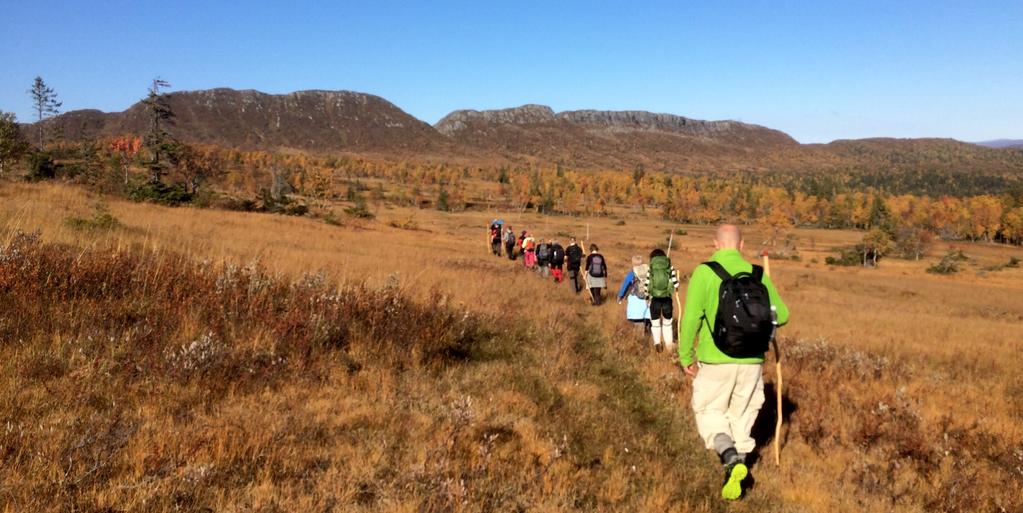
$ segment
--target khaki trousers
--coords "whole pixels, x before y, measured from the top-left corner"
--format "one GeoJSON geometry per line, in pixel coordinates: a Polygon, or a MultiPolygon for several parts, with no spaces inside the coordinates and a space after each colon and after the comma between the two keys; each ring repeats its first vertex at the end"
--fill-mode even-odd
{"type": "Polygon", "coordinates": [[[693,383],[692,404],[699,434],[708,449],[714,449],[714,437],[720,433],[728,434],[734,442],[737,451],[744,454],[750,453],[755,448],[755,442],[750,433],[759,411],[764,403],[764,386],[762,374],[762,364],[701,364],[693,383]]]}

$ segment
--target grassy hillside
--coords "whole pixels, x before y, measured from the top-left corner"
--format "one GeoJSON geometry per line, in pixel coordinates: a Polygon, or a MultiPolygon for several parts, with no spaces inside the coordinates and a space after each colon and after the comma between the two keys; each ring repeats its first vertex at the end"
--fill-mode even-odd
{"type": "MultiPolygon", "coordinates": [[[[714,456],[701,448],[688,406],[690,384],[667,355],[654,353],[613,304],[594,309],[569,292],[485,253],[483,228],[489,216],[381,208],[375,221],[347,220],[341,228],[310,219],[125,203],[64,186],[0,183],[0,503],[5,511],[1017,511],[1023,508],[1023,382],[1013,365],[1023,313],[1021,269],[983,270],[1021,252],[997,245],[962,245],[972,262],[957,276],[936,276],[923,271],[947,249],[939,246],[921,262],[885,261],[879,270],[832,268],[819,263],[836,248],[860,239],[856,232],[800,230],[793,233],[802,259],[772,262],[775,280],[794,313],[785,335],[786,426],[781,468],[774,467],[768,451],[752,469],[757,482],[743,503],[726,506],[717,497],[720,473],[714,456]]],[[[620,225],[609,219],[590,220],[589,230],[610,262],[613,287],[625,272],[623,261],[664,239],[670,225],[637,215],[620,225]]],[[[504,214],[514,227],[547,236],[584,235],[586,219],[504,214]]],[[[690,269],[710,254],[710,227],[688,227],[672,256],[679,268],[690,269]]],[[[756,436],[767,444],[775,411],[765,409],[756,436]]],[[[763,237],[753,229],[747,235],[750,256],[763,237]]]]}

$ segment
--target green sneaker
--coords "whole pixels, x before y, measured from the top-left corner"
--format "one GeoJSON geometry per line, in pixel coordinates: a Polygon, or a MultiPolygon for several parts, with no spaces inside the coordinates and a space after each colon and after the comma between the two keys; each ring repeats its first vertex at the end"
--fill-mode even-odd
{"type": "Polygon", "coordinates": [[[748,476],[748,469],[745,464],[740,462],[733,465],[726,470],[726,477],[724,485],[721,492],[722,497],[727,500],[736,500],[740,498],[743,492],[741,483],[748,476]]]}

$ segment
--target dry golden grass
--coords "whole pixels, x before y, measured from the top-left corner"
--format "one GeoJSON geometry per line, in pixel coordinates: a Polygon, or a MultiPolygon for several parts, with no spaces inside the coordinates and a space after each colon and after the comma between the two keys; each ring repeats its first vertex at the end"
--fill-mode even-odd
{"type": "MultiPolygon", "coordinates": [[[[318,272],[328,285],[364,281],[372,288],[398,283],[403,294],[425,303],[435,288],[451,296],[450,305],[488,316],[494,339],[491,356],[470,363],[424,364],[416,346],[384,350],[364,340],[341,352],[325,350],[299,357],[262,387],[243,379],[148,377],[110,366],[133,354],[119,343],[95,343],[96,355],[76,354],[89,330],[55,318],[30,341],[0,341],[6,362],[1,394],[4,415],[30,439],[11,457],[11,428],[1,451],[0,500],[8,511],[138,511],[210,508],[215,511],[482,511],[486,510],[721,511],[716,460],[699,446],[688,407],[688,383],[668,356],[654,354],[613,304],[591,309],[564,287],[542,282],[509,260],[487,255],[483,227],[495,213],[456,213],[380,208],[374,222],[345,219],[342,228],[312,219],[135,204],[101,197],[68,186],[0,183],[0,243],[9,244],[16,230],[41,232],[43,241],[173,262],[178,255],[219,268],[256,262],[282,284],[318,272]],[[68,227],[66,217],[88,217],[101,200],[122,225],[110,231],[68,227]],[[389,227],[414,218],[417,231],[389,227]]],[[[768,454],[753,468],[757,486],[731,511],[1020,511],[1023,474],[1023,381],[1012,364],[1021,347],[1023,269],[977,272],[1023,251],[994,245],[959,245],[980,264],[955,276],[936,276],[923,271],[946,250],[940,243],[920,262],[884,260],[880,269],[830,268],[820,263],[833,249],[859,240],[855,232],[796,230],[800,261],[772,261],[772,274],[793,313],[785,334],[788,411],[782,468],[775,468],[768,454]]],[[[565,241],[559,234],[590,235],[608,258],[615,292],[630,254],[646,254],[676,226],[637,214],[621,214],[625,222],[501,213],[514,228],[565,241]]],[[[687,272],[712,253],[710,227],[687,226],[671,256],[687,272]]],[[[262,329],[241,323],[230,337],[232,355],[262,354],[277,347],[269,320],[262,329]]],[[[179,348],[208,330],[208,319],[186,307],[160,343],[179,348]]],[[[752,229],[746,254],[754,256],[763,237],[752,229]]],[[[7,311],[0,326],[13,325],[16,313],[7,311]]]]}

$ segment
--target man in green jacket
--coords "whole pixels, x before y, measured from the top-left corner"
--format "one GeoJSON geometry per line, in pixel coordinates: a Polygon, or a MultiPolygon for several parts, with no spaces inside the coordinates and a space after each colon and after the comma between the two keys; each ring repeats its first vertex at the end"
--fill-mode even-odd
{"type": "MultiPolygon", "coordinates": [[[[721,496],[730,500],[738,499],[742,494],[742,483],[748,473],[744,458],[755,448],[755,440],[749,435],[764,400],[762,370],[764,355],[745,358],[734,358],[727,355],[716,346],[712,334],[718,307],[719,289],[723,279],[707,265],[700,264],[693,272],[688,285],[679,340],[679,358],[685,373],[693,378],[692,404],[699,433],[708,449],[715,449],[727,471],[721,496]],[[698,335],[698,339],[694,352],[694,340],[698,335]]],[[[714,242],[716,251],[709,260],[719,263],[729,275],[752,272],[753,265],[742,258],[743,241],[740,230],[735,225],[722,225],[717,229],[714,242]]],[[[789,313],[769,277],[765,275],[761,280],[767,290],[771,305],[776,311],[777,325],[787,323],[789,313]]]]}

